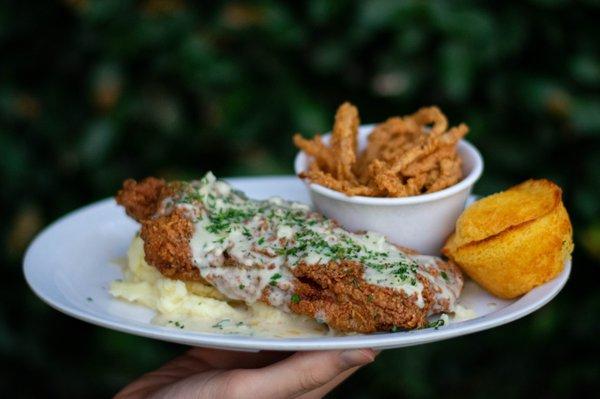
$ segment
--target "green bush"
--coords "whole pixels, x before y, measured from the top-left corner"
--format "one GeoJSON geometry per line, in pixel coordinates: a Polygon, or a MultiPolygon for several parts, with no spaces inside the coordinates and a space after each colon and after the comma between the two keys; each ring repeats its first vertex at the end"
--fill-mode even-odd
{"type": "Polygon", "coordinates": [[[178,0],[71,0],[60,2],[0,4],[0,128],[3,265],[0,317],[0,353],[10,367],[0,376],[0,390],[26,397],[107,397],[136,375],[158,365],[183,348],[93,327],[55,312],[34,297],[21,277],[20,264],[25,246],[40,228],[71,209],[113,194],[124,178],[151,175],[187,178],[211,169],[220,176],[292,173],[292,133],[299,131],[308,135],[329,130],[336,107],[346,99],[358,105],[363,122],[378,122],[391,115],[409,113],[424,105],[439,104],[453,124],[463,121],[472,128],[468,138],[482,151],[487,169],[475,192],[485,195],[532,177],[547,177],[560,184],[575,227],[576,249],[572,279],[557,300],[532,316],[495,330],[445,342],[383,353],[377,363],[363,370],[336,391],[333,397],[426,397],[441,395],[449,397],[560,397],[597,392],[600,368],[593,351],[600,332],[595,316],[600,310],[600,297],[594,284],[600,252],[600,27],[598,1],[455,2],[451,1],[312,1],[285,6],[282,2],[214,2],[194,5],[178,0]],[[18,383],[22,377],[33,383],[18,383]]]}

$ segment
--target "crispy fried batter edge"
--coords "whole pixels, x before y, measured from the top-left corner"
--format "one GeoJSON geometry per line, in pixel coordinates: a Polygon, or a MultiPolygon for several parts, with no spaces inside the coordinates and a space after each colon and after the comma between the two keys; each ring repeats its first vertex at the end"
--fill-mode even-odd
{"type": "Polygon", "coordinates": [[[168,184],[163,180],[152,177],[148,177],[138,182],[132,179],[126,180],[116,197],[116,201],[125,208],[126,213],[141,224],[140,235],[144,242],[145,260],[151,265],[157,268],[164,276],[174,279],[205,282],[201,277],[198,269],[194,264],[189,243],[194,231],[194,224],[179,210],[163,215],[156,215],[163,199],[174,194],[177,189],[177,183],[168,184]]]}
{"type": "Polygon", "coordinates": [[[163,190],[166,186],[165,181],[154,177],[148,177],[139,182],[132,179],[128,179],[124,181],[122,189],[118,191],[115,199],[117,203],[125,208],[127,215],[139,222],[149,218],[155,214],[159,205],[160,199],[163,194],[163,190]]]}
{"type": "MultiPolygon", "coordinates": [[[[338,331],[349,332],[369,333],[379,331],[388,331],[394,327],[410,329],[425,325],[429,306],[417,307],[417,298],[408,296],[392,289],[369,284],[364,280],[362,266],[355,262],[333,263],[326,265],[314,265],[300,264],[292,271],[298,281],[295,285],[295,292],[303,299],[290,303],[290,308],[294,313],[303,314],[316,319],[323,319],[331,327],[338,331]]],[[[427,280],[423,279],[424,288],[423,292],[425,303],[429,305],[433,303],[433,293],[427,280]]]]}
{"type": "Polygon", "coordinates": [[[169,278],[190,281],[204,281],[200,276],[198,267],[195,266],[191,252],[190,241],[194,232],[194,225],[185,215],[180,209],[173,212],[153,219],[149,219],[143,222],[140,234],[144,242],[145,259],[149,264],[154,266],[164,275],[169,278]]]}

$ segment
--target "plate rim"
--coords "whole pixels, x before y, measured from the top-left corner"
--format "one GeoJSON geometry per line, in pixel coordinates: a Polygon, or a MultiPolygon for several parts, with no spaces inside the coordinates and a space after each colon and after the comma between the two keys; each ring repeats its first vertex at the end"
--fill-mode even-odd
{"type": "MultiPolygon", "coordinates": [[[[42,276],[34,276],[35,266],[32,259],[46,238],[64,223],[76,216],[99,208],[116,205],[112,196],[78,208],[60,217],[42,230],[29,245],[23,258],[22,269],[26,282],[35,295],[52,308],[70,316],[94,325],[130,334],[182,344],[231,350],[246,351],[273,350],[285,351],[368,348],[382,349],[403,347],[434,342],[474,333],[500,326],[524,317],[540,309],[554,299],[564,287],[570,276],[572,265],[572,259],[566,260],[562,272],[554,279],[534,289],[541,289],[549,284],[554,285],[548,293],[534,303],[519,308],[518,303],[526,299],[533,291],[515,300],[507,306],[495,312],[438,329],[414,330],[391,333],[326,337],[295,338],[252,337],[236,335],[175,330],[167,327],[143,323],[133,320],[120,321],[111,317],[102,316],[72,303],[59,290],[60,298],[47,291],[45,286],[39,285],[36,280],[42,276]],[[490,319],[485,318],[498,312],[502,314],[490,319]],[[511,309],[516,306],[516,311],[511,309]]],[[[256,182],[276,178],[283,180],[297,181],[295,176],[274,175],[255,177],[236,177],[224,178],[234,184],[256,182]]]]}

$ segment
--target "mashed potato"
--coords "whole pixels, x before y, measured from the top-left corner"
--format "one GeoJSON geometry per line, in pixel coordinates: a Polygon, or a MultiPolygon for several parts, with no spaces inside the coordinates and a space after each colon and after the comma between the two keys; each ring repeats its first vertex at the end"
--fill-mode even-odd
{"type": "Polygon", "coordinates": [[[304,316],[286,313],[277,309],[258,302],[250,305],[228,300],[214,288],[197,282],[186,282],[165,278],[153,267],[149,266],[144,259],[143,240],[137,236],[133,240],[127,254],[127,263],[123,271],[123,279],[112,283],[110,289],[111,295],[124,300],[141,304],[156,311],[153,323],[182,329],[206,332],[278,337],[313,336],[321,336],[334,334],[326,326],[304,316]]]}

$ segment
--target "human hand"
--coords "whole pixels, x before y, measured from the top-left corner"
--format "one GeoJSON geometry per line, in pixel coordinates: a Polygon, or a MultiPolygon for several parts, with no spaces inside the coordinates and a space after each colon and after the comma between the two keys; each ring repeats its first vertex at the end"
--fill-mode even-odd
{"type": "Polygon", "coordinates": [[[144,375],[127,386],[116,395],[115,399],[161,398],[217,398],[221,399],[234,398],[321,398],[348,377],[360,367],[373,361],[376,355],[374,351],[369,349],[337,351],[299,352],[293,354],[278,352],[268,352],[250,353],[194,348],[156,370],[144,375]]]}

